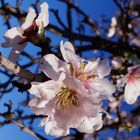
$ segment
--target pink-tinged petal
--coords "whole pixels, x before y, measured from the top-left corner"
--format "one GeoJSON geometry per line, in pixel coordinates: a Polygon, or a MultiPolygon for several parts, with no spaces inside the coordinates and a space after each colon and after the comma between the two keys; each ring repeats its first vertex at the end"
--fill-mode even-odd
{"type": "Polygon", "coordinates": [[[32,82],[31,85],[32,85],[30,89],[27,91],[31,92],[29,93],[35,95],[36,97],[40,97],[40,94],[38,90],[38,86],[42,83],[40,82],[32,82]]]}
{"type": "Polygon", "coordinates": [[[96,67],[97,67],[100,60],[101,59],[98,59],[94,61],[88,61],[88,62],[85,67],[84,72],[86,72],[88,76],[96,74],[95,71],[96,67]]]}
{"type": "Polygon", "coordinates": [[[73,66],[75,70],[78,70],[80,66],[81,60],[79,57],[79,56],[76,55],[74,49],[73,45],[69,42],[62,43],[64,42],[62,40],[60,43],[60,49],[63,57],[66,62],[70,62],[73,66]]]}
{"type": "Polygon", "coordinates": [[[2,43],[1,46],[4,47],[12,47],[20,45],[21,42],[24,42],[22,41],[26,39],[22,36],[23,31],[22,30],[22,29],[15,27],[14,27],[10,29],[4,34],[4,37],[6,41],[7,42],[2,43]]]}
{"type": "Polygon", "coordinates": [[[9,60],[13,62],[14,63],[16,63],[17,60],[18,62],[20,55],[24,49],[25,48],[25,44],[20,44],[22,45],[15,46],[13,47],[9,55],[9,60]]]}
{"type": "Polygon", "coordinates": [[[65,85],[70,89],[74,91],[83,96],[84,96],[84,93],[85,95],[88,91],[85,87],[83,83],[79,80],[73,77],[72,77],[69,75],[63,72],[62,71],[60,78],[58,79],[60,79],[61,78],[61,80],[62,80],[65,85]],[[63,77],[64,78],[62,78],[61,77],[63,77]]]}
{"type": "Polygon", "coordinates": [[[40,5],[41,9],[41,12],[36,20],[36,23],[39,28],[39,34],[41,31],[42,26],[45,27],[48,25],[49,21],[49,16],[48,5],[45,1],[44,3],[40,5]]]}
{"type": "Polygon", "coordinates": [[[64,81],[62,82],[70,89],[76,91],[77,87],[77,84],[76,79],[75,79],[69,75],[65,74],[67,73],[62,72],[59,79],[64,81]]]}
{"type": "MultiPolygon", "coordinates": [[[[137,80],[137,76],[134,82],[135,85],[138,91],[140,91],[140,85],[139,87],[140,83],[140,78],[139,76],[137,80]]],[[[140,77],[140,72],[139,75],[140,77]]],[[[139,93],[140,95],[140,92],[139,93]]]]}
{"type": "Polygon", "coordinates": [[[86,118],[88,117],[86,117],[82,119],[77,128],[77,130],[83,133],[87,133],[88,134],[93,133],[93,132],[102,128],[103,122],[101,115],[98,113],[99,114],[95,117],[86,118]]]}
{"type": "Polygon", "coordinates": [[[45,129],[45,131],[47,135],[58,136],[63,136],[68,134],[69,132],[68,131],[58,127],[56,122],[53,120],[46,120],[45,129]]]}
{"type": "Polygon", "coordinates": [[[136,65],[134,66],[128,67],[128,72],[130,73],[134,71],[136,71],[140,73],[140,65],[136,65]]]}
{"type": "Polygon", "coordinates": [[[49,101],[41,98],[35,97],[34,97],[30,100],[29,105],[29,106],[34,107],[41,108],[45,107],[48,102],[49,101]]]}
{"type": "Polygon", "coordinates": [[[135,85],[138,83],[134,82],[136,83],[130,83],[125,86],[124,97],[126,101],[128,104],[132,104],[136,102],[137,98],[140,94],[140,88],[139,87],[140,81],[138,85],[135,85]]]}
{"type": "Polygon", "coordinates": [[[61,83],[60,82],[52,81],[54,80],[49,80],[49,81],[42,83],[33,82],[32,85],[32,86],[29,90],[30,93],[35,95],[36,96],[45,100],[49,100],[54,98],[56,96],[56,92],[57,93],[59,92],[61,87],[61,83]]]}
{"type": "Polygon", "coordinates": [[[24,43],[24,42],[26,38],[22,36],[23,30],[20,28],[14,27],[10,29],[5,33],[4,37],[6,41],[7,42],[5,42],[1,44],[3,48],[4,47],[13,47],[9,55],[9,59],[13,62],[15,63],[19,58],[20,53],[22,52],[25,47],[26,43],[24,43]]]}
{"type": "Polygon", "coordinates": [[[22,29],[25,30],[32,26],[34,20],[36,16],[35,10],[33,8],[29,8],[28,13],[26,17],[25,21],[21,26],[22,29]]]}
{"type": "Polygon", "coordinates": [[[88,84],[88,88],[93,89],[93,92],[98,92],[100,97],[103,99],[108,99],[112,101],[114,99],[112,94],[116,91],[116,87],[107,79],[93,79],[95,80],[91,80],[88,84]]]}
{"type": "Polygon", "coordinates": [[[85,96],[87,96],[88,92],[88,90],[85,86],[82,81],[75,79],[75,84],[76,82],[75,87],[75,91],[80,94],[80,95],[84,97],[85,96]]]}
{"type": "Polygon", "coordinates": [[[111,68],[109,65],[109,62],[107,60],[103,60],[99,62],[96,70],[97,75],[101,78],[102,78],[110,74],[111,68]]]}
{"type": "Polygon", "coordinates": [[[60,49],[63,57],[65,61],[69,62],[69,55],[68,57],[69,54],[68,53],[71,52],[75,54],[75,51],[73,45],[69,42],[65,42],[64,44],[62,40],[60,43],[60,49]],[[68,51],[69,52],[67,52],[67,51],[68,51]]]}
{"type": "MultiPolygon", "coordinates": [[[[41,104],[44,105],[45,105],[45,107],[33,106],[31,106],[31,110],[37,115],[46,115],[44,116],[49,115],[51,115],[53,111],[55,100],[53,99],[51,100],[47,103],[45,104],[47,105],[43,104],[44,103],[44,100],[42,100],[43,103],[41,104]]],[[[32,105],[34,104],[29,103],[32,105]]],[[[40,102],[41,103],[41,99],[40,102]]]]}
{"type": "Polygon", "coordinates": [[[72,128],[76,126],[78,121],[82,118],[80,117],[83,117],[85,114],[83,110],[80,106],[78,107],[76,107],[72,105],[68,107],[67,110],[61,109],[59,109],[55,108],[55,111],[54,118],[57,123],[57,125],[61,128],[66,129],[66,130],[71,127],[72,128]]]}
{"type": "Polygon", "coordinates": [[[46,116],[50,114],[50,111],[53,111],[51,110],[52,108],[51,109],[44,107],[43,108],[33,107],[35,106],[31,107],[31,111],[35,113],[35,115],[45,115],[46,116]]]}
{"type": "Polygon", "coordinates": [[[96,97],[96,94],[95,96],[93,95],[89,95],[86,97],[80,97],[78,98],[82,107],[84,112],[85,112],[85,115],[89,117],[93,117],[97,116],[98,113],[100,108],[101,108],[102,104],[99,98],[96,97]]]}
{"type": "Polygon", "coordinates": [[[45,99],[48,100],[52,99],[56,96],[56,92],[57,94],[60,90],[62,83],[51,80],[48,81],[41,84],[40,85],[38,88],[40,93],[40,96],[45,99]]]}
{"type": "Polygon", "coordinates": [[[44,72],[49,78],[57,81],[58,80],[60,75],[63,70],[64,72],[65,63],[56,57],[56,56],[52,54],[47,54],[49,55],[45,55],[43,58],[43,61],[40,67],[40,70],[44,72]]]}

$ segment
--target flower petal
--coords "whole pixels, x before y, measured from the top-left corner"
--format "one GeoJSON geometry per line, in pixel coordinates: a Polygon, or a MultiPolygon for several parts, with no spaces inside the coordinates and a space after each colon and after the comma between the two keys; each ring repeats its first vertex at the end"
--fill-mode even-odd
{"type": "Polygon", "coordinates": [[[88,134],[92,133],[97,130],[101,129],[102,125],[103,125],[103,121],[101,116],[98,112],[98,115],[96,117],[92,117],[88,118],[86,117],[82,119],[77,128],[77,130],[83,133],[87,133],[88,134]]]}
{"type": "Polygon", "coordinates": [[[44,72],[49,78],[57,81],[58,80],[60,75],[63,70],[64,72],[65,63],[59,59],[54,55],[52,54],[47,54],[49,55],[45,55],[43,59],[42,65],[40,66],[40,70],[44,72]]]}
{"type": "Polygon", "coordinates": [[[101,59],[98,59],[94,61],[88,61],[88,62],[85,67],[84,72],[86,72],[88,76],[93,75],[95,74],[95,70],[98,65],[98,64],[100,60],[101,59]]]}
{"type": "Polygon", "coordinates": [[[39,94],[38,86],[42,83],[40,82],[32,82],[31,85],[32,85],[30,89],[27,91],[31,92],[29,93],[35,95],[36,97],[40,97],[40,92],[39,94]]]}
{"type": "Polygon", "coordinates": [[[102,78],[110,74],[111,68],[109,65],[108,61],[107,60],[103,60],[99,62],[96,70],[97,74],[100,78],[102,78]]]}
{"type": "Polygon", "coordinates": [[[55,108],[55,111],[54,118],[57,123],[58,127],[62,128],[67,130],[68,128],[72,128],[76,126],[78,121],[79,121],[80,118],[84,115],[83,111],[81,107],[76,107],[72,105],[68,107],[67,110],[59,109],[55,108]]]}
{"type": "Polygon", "coordinates": [[[34,97],[30,100],[29,105],[29,106],[34,107],[41,108],[45,107],[48,102],[49,101],[41,98],[35,97],[34,97]]]}
{"type": "Polygon", "coordinates": [[[84,96],[84,93],[86,97],[86,94],[88,91],[85,87],[83,83],[81,83],[83,82],[79,80],[73,77],[72,77],[64,72],[62,72],[60,77],[62,79],[61,77],[63,77],[63,82],[68,88],[76,92],[82,96],[84,96]]]}
{"type": "Polygon", "coordinates": [[[93,92],[98,92],[100,97],[103,99],[110,99],[112,101],[114,99],[112,94],[116,91],[116,87],[107,79],[93,79],[95,80],[91,80],[88,85],[90,89],[93,89],[93,92]]]}
{"type": "Polygon", "coordinates": [[[39,104],[36,104],[36,106],[32,106],[33,105],[37,102],[32,103],[28,104],[31,105],[31,109],[36,115],[46,115],[44,116],[48,115],[51,115],[53,111],[55,100],[53,99],[48,102],[49,103],[44,102],[43,98],[41,101],[40,99],[40,105],[42,106],[39,106],[39,104]],[[44,107],[40,107],[43,106],[44,105],[44,107]],[[41,102],[42,100],[42,104],[41,102]]]}
{"type": "Polygon", "coordinates": [[[98,113],[102,105],[102,104],[99,98],[97,97],[95,96],[97,95],[87,95],[87,97],[80,97],[78,98],[83,109],[83,112],[85,112],[85,115],[89,117],[93,117],[97,116],[98,113]]]}
{"type": "Polygon", "coordinates": [[[14,27],[8,30],[7,31],[4,35],[4,37],[6,41],[7,42],[2,43],[1,46],[4,47],[12,47],[20,45],[20,42],[23,42],[24,38],[25,39],[22,35],[23,32],[21,28],[14,27]]]}
{"type": "Polygon", "coordinates": [[[49,108],[43,107],[44,108],[33,107],[35,106],[31,107],[31,111],[35,113],[35,115],[45,115],[46,116],[50,114],[50,111],[53,111],[51,109],[53,108],[49,108]]]}
{"type": "Polygon", "coordinates": [[[41,12],[36,20],[36,23],[39,28],[39,34],[41,31],[42,26],[45,27],[47,26],[49,22],[49,18],[48,5],[45,1],[44,3],[40,5],[41,9],[41,12]]]}
{"type": "Polygon", "coordinates": [[[61,87],[61,83],[59,82],[57,82],[53,80],[49,80],[49,81],[42,83],[33,82],[32,85],[32,86],[29,90],[30,93],[35,95],[36,96],[45,100],[49,100],[54,98],[57,92],[59,92],[61,87]]]}
{"type": "Polygon", "coordinates": [[[46,120],[45,129],[46,134],[54,136],[63,136],[68,134],[68,131],[58,127],[56,122],[53,120],[46,120]]]}
{"type": "Polygon", "coordinates": [[[28,11],[28,13],[26,17],[25,21],[21,26],[22,29],[25,30],[32,26],[34,20],[36,16],[35,10],[34,9],[30,7],[28,11]]]}
{"type": "Polygon", "coordinates": [[[132,104],[135,103],[136,99],[137,101],[137,98],[140,94],[140,92],[139,87],[138,88],[139,85],[138,83],[138,86],[137,86],[135,85],[136,83],[137,82],[133,83],[130,83],[125,86],[124,97],[126,101],[128,104],[132,104]]]}
{"type": "Polygon", "coordinates": [[[73,45],[69,42],[62,43],[64,42],[62,40],[60,43],[60,49],[63,57],[66,62],[70,62],[73,66],[75,70],[78,70],[81,59],[80,60],[79,56],[76,55],[75,52],[73,45]]]}

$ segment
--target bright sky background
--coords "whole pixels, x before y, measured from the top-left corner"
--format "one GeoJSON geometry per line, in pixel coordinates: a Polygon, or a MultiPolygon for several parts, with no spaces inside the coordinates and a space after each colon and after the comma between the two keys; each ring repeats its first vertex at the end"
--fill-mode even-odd
{"type": "MultiPolygon", "coordinates": [[[[76,0],[81,9],[82,9],[90,16],[94,19],[98,21],[100,21],[100,16],[102,15],[106,15],[111,18],[118,10],[111,0],[76,0]]],[[[37,140],[37,139],[22,131],[19,130],[21,129],[13,124],[11,125],[10,125],[0,128],[0,140],[37,140]]],[[[64,14],[65,8],[64,4],[62,4],[56,0],[46,0],[48,3],[50,8],[56,8],[60,9],[60,12],[61,16],[65,22],[65,18],[66,18],[64,14]]],[[[13,100],[14,103],[17,103],[21,101],[26,96],[23,94],[21,94],[17,92],[17,90],[16,88],[13,92],[8,95],[5,96],[4,101],[8,101],[9,99],[13,100]]],[[[4,41],[3,36],[3,35],[6,30],[5,26],[3,24],[3,19],[4,18],[0,17],[0,43],[4,41]]],[[[24,4],[23,4],[22,8],[27,11],[28,7],[30,6],[30,2],[35,1],[33,0],[24,0],[24,4]]],[[[54,44],[58,44],[60,41],[60,39],[56,38],[51,34],[48,34],[48,36],[52,39],[54,44]]],[[[9,49],[4,49],[0,47],[0,50],[4,56],[7,56],[9,52],[9,49]]],[[[38,124],[36,124],[37,130],[39,132],[43,132],[44,130],[44,128],[40,128],[39,129],[38,124]]],[[[57,24],[53,17],[52,18],[50,14],[50,22],[53,23],[57,24]]],[[[2,111],[6,108],[3,108],[3,102],[0,102],[0,111],[2,111]]],[[[15,5],[15,1],[17,0],[6,0],[13,5],[15,5]]],[[[15,19],[13,22],[12,27],[18,25],[15,19]]],[[[30,50],[34,53],[37,52],[34,50],[30,50]]],[[[41,3],[44,2],[45,0],[41,0],[41,3]]],[[[30,111],[29,107],[28,109],[27,107],[27,111],[30,111]]]]}

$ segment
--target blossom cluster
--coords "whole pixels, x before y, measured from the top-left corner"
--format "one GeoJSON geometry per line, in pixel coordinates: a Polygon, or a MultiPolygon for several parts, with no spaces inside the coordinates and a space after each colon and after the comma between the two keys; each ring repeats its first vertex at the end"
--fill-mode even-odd
{"type": "Polygon", "coordinates": [[[13,62],[15,62],[20,59],[19,58],[20,53],[22,52],[26,45],[26,43],[32,35],[33,36],[39,36],[42,32],[43,29],[48,25],[49,21],[48,9],[48,5],[45,1],[40,7],[41,7],[41,11],[37,18],[36,16],[38,15],[34,12],[36,11],[32,8],[29,8],[29,11],[26,17],[25,22],[20,26],[22,27],[14,27],[10,29],[4,34],[4,39],[5,37],[6,42],[2,43],[1,46],[5,48],[9,47],[13,47],[9,55],[9,59],[13,62]]]}
{"type": "MultiPolygon", "coordinates": [[[[107,60],[101,60],[100,58],[93,60],[87,60],[80,57],[76,54],[74,47],[70,42],[66,42],[60,41],[60,49],[63,59],[64,60],[59,59],[56,55],[52,54],[48,54],[43,57],[40,65],[40,69],[50,80],[43,82],[32,82],[29,91],[33,96],[29,104],[33,112],[37,115],[43,115],[44,117],[40,123],[41,127],[45,125],[45,132],[51,135],[60,136],[69,134],[70,128],[74,128],[83,133],[92,133],[97,130],[101,129],[103,122],[103,114],[106,114],[109,118],[109,114],[104,110],[102,106],[105,99],[106,99],[112,102],[114,99],[113,95],[116,91],[116,86],[112,84],[108,77],[111,71],[111,67],[107,60]]],[[[6,41],[2,43],[2,47],[13,47],[9,55],[9,59],[13,62],[18,61],[19,55],[25,47],[31,35],[39,36],[43,33],[44,29],[49,23],[48,5],[45,1],[41,6],[41,11],[37,18],[34,8],[30,8],[24,23],[19,27],[14,27],[10,29],[6,32],[4,36],[6,41]]],[[[140,65],[128,68],[128,74],[123,77],[122,81],[125,85],[125,91],[124,96],[127,103],[132,104],[137,100],[137,98],[140,94],[140,65]]],[[[112,27],[108,36],[111,37],[115,33],[115,29],[117,25],[117,23],[115,16],[112,20],[112,27]]],[[[120,63],[116,61],[121,59],[114,59],[114,64],[120,64],[120,63]]],[[[117,66],[120,68],[121,66],[117,66]]]]}

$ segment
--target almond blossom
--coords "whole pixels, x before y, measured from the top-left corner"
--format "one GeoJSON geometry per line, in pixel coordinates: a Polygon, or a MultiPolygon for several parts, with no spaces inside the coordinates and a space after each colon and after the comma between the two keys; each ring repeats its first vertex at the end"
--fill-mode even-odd
{"type": "Polygon", "coordinates": [[[65,61],[63,61],[57,58],[55,55],[51,54],[44,56],[42,64],[40,68],[47,76],[54,80],[58,80],[59,76],[60,75],[62,71],[67,73],[72,76],[81,81],[91,94],[95,93],[103,99],[108,99],[112,100],[113,98],[112,93],[114,93],[116,89],[115,86],[107,79],[103,77],[108,76],[111,70],[111,69],[108,62],[105,60],[95,59],[97,60],[92,61],[88,61],[79,57],[76,53],[75,54],[74,48],[70,42],[64,42],[66,43],[61,42],[60,47],[61,52],[63,57],[65,61]]]}
{"type": "Polygon", "coordinates": [[[113,98],[112,93],[114,93],[116,89],[115,87],[108,79],[104,78],[110,73],[111,69],[107,61],[103,60],[97,59],[93,61],[88,61],[76,55],[73,45],[69,42],[64,42],[66,43],[61,42],[60,47],[61,52],[63,57],[65,61],[63,61],[58,58],[53,54],[49,54],[44,56],[40,68],[51,80],[43,83],[32,83],[32,88],[28,91],[35,96],[33,98],[29,104],[32,108],[32,110],[36,115],[40,115],[49,116],[41,121],[41,126],[45,125],[45,132],[48,134],[60,136],[65,135],[69,133],[69,128],[75,128],[81,132],[89,134],[96,130],[99,130],[102,126],[103,121],[101,112],[107,114],[103,108],[102,110],[102,100],[107,99],[112,100],[113,98]]]}
{"type": "Polygon", "coordinates": [[[140,94],[140,65],[136,65],[138,66],[129,67],[128,70],[128,74],[123,78],[123,82],[126,83],[124,94],[124,97],[126,101],[128,104],[132,104],[136,102],[137,99],[140,94]]]}
{"type": "Polygon", "coordinates": [[[47,26],[49,22],[48,7],[48,5],[45,1],[44,3],[40,5],[41,9],[41,12],[40,12],[38,17],[36,18],[37,15],[34,9],[30,7],[27,15],[25,19],[25,22],[20,26],[22,27],[14,27],[8,30],[4,35],[5,41],[7,42],[2,43],[1,46],[5,48],[10,47],[12,47],[12,49],[9,55],[9,59],[13,62],[16,62],[19,58],[20,53],[22,52],[26,45],[26,43],[28,40],[28,36],[33,35],[41,34],[43,28],[47,26]]]}
{"type": "Polygon", "coordinates": [[[99,97],[95,95],[91,97],[88,93],[84,94],[89,91],[84,87],[82,82],[76,79],[69,76],[62,72],[60,75],[59,79],[57,81],[53,80],[50,80],[46,82],[42,83],[32,83],[32,88],[28,91],[34,95],[34,96],[32,100],[31,100],[29,104],[31,106],[33,113],[34,111],[36,115],[43,115],[45,118],[41,121],[40,125],[42,126],[45,125],[45,131],[46,133],[51,135],[60,136],[69,134],[69,128],[75,128],[79,131],[84,133],[88,133],[88,134],[100,129],[102,127],[103,119],[102,121],[102,116],[100,112],[106,112],[101,108],[102,104],[100,98],[97,98],[99,97]]]}

